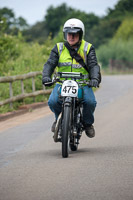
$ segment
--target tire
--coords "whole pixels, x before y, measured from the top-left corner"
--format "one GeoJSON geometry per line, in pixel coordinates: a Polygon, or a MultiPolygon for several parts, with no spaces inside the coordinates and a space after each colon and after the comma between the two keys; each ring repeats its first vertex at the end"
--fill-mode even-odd
{"type": "Polygon", "coordinates": [[[62,122],[62,156],[63,158],[67,158],[69,153],[69,149],[68,145],[69,139],[70,130],[71,118],[71,107],[67,105],[67,106],[64,107],[64,110],[62,122]]]}

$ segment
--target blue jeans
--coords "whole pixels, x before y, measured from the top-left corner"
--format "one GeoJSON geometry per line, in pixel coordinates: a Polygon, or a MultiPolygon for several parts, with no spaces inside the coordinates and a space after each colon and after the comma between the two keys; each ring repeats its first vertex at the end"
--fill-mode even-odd
{"type": "MultiPolygon", "coordinates": [[[[96,101],[92,88],[87,87],[89,86],[84,86],[83,89],[83,120],[84,124],[88,125],[88,124],[90,125],[94,123],[94,113],[97,102],[96,101]]],[[[61,112],[62,106],[62,102],[60,98],[59,100],[58,94],[58,90],[60,86],[60,84],[56,84],[49,98],[48,103],[49,106],[51,110],[55,115],[56,121],[58,117],[61,112]]]]}

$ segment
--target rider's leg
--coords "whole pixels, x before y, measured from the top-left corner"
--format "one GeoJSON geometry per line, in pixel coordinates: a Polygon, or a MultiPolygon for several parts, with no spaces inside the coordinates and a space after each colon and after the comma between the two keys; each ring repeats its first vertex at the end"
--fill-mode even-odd
{"type": "Polygon", "coordinates": [[[96,106],[97,103],[93,92],[92,88],[87,87],[89,86],[84,86],[83,91],[84,89],[83,104],[83,120],[85,124],[90,124],[91,126],[94,122],[94,113],[96,106]]]}
{"type": "Polygon", "coordinates": [[[97,103],[93,92],[92,88],[90,88],[87,86],[86,86],[82,89],[84,89],[83,106],[83,122],[85,127],[85,131],[88,137],[94,137],[95,135],[95,131],[93,126],[92,125],[94,122],[94,113],[96,106],[97,103]]]}
{"type": "Polygon", "coordinates": [[[56,121],[61,111],[62,107],[62,102],[59,98],[59,91],[58,93],[60,86],[59,84],[56,84],[49,98],[48,103],[49,106],[52,112],[54,112],[56,121]]]}

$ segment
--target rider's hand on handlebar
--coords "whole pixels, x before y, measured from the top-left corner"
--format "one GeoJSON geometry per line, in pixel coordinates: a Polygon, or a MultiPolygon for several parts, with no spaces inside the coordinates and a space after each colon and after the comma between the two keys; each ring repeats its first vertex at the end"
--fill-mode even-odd
{"type": "Polygon", "coordinates": [[[42,79],[42,83],[46,86],[52,86],[53,82],[52,84],[52,81],[50,77],[45,77],[42,79]]]}
{"type": "Polygon", "coordinates": [[[90,87],[96,87],[94,88],[99,87],[99,84],[97,79],[91,79],[88,85],[90,87]]]}

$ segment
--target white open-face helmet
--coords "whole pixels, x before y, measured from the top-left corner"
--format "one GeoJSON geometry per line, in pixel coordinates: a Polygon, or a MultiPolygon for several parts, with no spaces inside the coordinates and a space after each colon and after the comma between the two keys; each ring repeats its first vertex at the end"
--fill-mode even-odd
{"type": "Polygon", "coordinates": [[[85,30],[83,22],[81,20],[74,18],[67,20],[64,25],[63,30],[64,35],[64,39],[67,40],[67,33],[79,33],[79,40],[83,40],[81,39],[85,36],[84,35],[85,30]]]}

